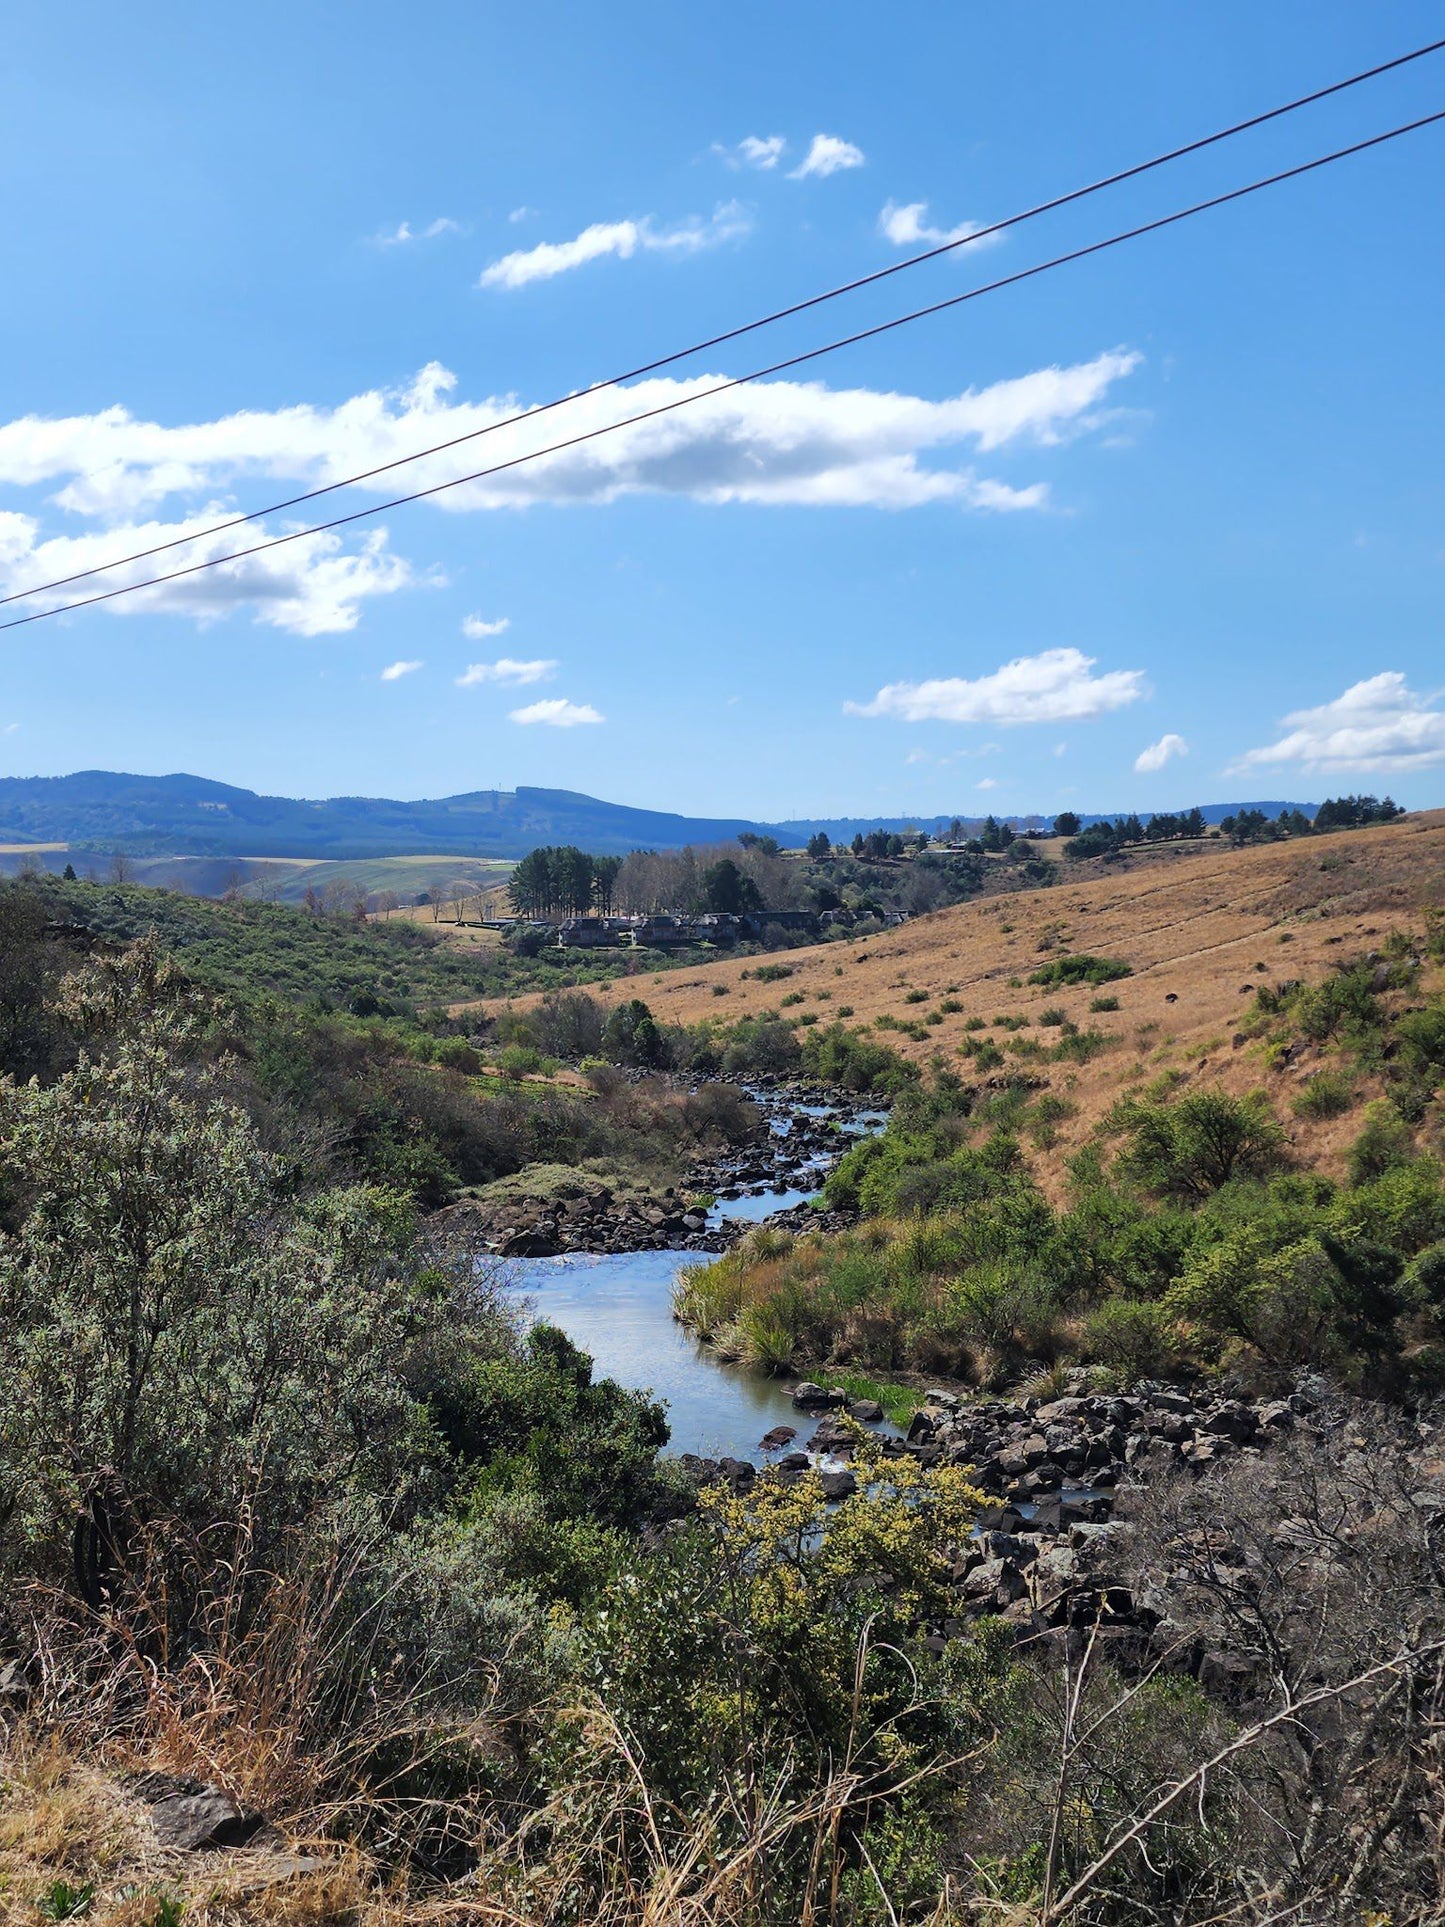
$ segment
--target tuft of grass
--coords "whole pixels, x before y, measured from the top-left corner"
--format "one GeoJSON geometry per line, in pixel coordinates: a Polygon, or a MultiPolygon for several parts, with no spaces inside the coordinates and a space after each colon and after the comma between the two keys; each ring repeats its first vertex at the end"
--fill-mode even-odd
{"type": "Polygon", "coordinates": [[[828,1389],[842,1390],[850,1399],[871,1399],[882,1405],[888,1420],[905,1427],[922,1404],[919,1394],[909,1387],[851,1370],[816,1371],[814,1380],[828,1389]]]}
{"type": "Polygon", "coordinates": [[[1323,1121],[1342,1115],[1352,1107],[1355,1101],[1354,1089],[1347,1078],[1336,1072],[1321,1070],[1310,1077],[1291,1100],[1291,1110],[1297,1117],[1311,1121],[1323,1121]]]}
{"type": "Polygon", "coordinates": [[[90,1913],[94,1904],[96,1890],[94,1881],[87,1881],[74,1885],[64,1878],[57,1878],[36,1900],[36,1910],[42,1919],[57,1921],[84,1917],[90,1913]]]}
{"type": "Polygon", "coordinates": [[[1101,995],[1090,1000],[1089,1009],[1091,1013],[1098,1014],[1117,1011],[1121,1008],[1119,999],[1112,995],[1101,995]]]}

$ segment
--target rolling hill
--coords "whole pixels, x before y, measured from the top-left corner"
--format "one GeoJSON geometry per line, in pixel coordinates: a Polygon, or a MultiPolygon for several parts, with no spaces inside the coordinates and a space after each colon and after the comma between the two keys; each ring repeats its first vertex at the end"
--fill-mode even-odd
{"type": "MultiPolygon", "coordinates": [[[[1270,1064],[1238,1027],[1257,987],[1299,979],[1311,982],[1383,945],[1393,931],[1419,936],[1428,911],[1445,904],[1445,810],[1385,826],[1242,850],[1223,848],[1187,857],[1162,849],[1128,867],[1082,865],[1078,879],[1052,889],[981,899],[946,909],[859,942],[837,940],[775,955],[767,979],[759,981],[756,957],[727,960],[654,977],[641,991],[659,1022],[690,1025],[776,1011],[794,1024],[845,1022],[919,1062],[940,1061],[966,1080],[1022,1074],[1046,1082],[1068,1108],[1058,1121],[1056,1175],[1120,1095],[1164,1074],[1240,1093],[1264,1084],[1283,1107],[1321,1063],[1318,1049],[1303,1048],[1286,1064],[1270,1064]],[[1075,952],[1119,961],[1130,974],[1105,984],[1039,985],[1028,980],[1051,962],[1075,952]],[[1059,1016],[1091,1040],[1073,1057],[1055,1055],[1065,1034],[1059,1016]],[[975,1057],[984,1042],[996,1056],[975,1057]]],[[[1360,1108],[1376,1091],[1361,1077],[1348,1112],[1310,1128],[1311,1152],[1329,1170],[1360,1127],[1360,1108]]],[[[626,978],[588,989],[607,1009],[640,993],[626,978]]]]}
{"type": "MultiPolygon", "coordinates": [[[[86,770],[61,777],[0,779],[0,845],[50,843],[146,856],[353,860],[418,855],[517,858],[541,844],[572,843],[601,855],[725,842],[748,830],[774,835],[784,847],[799,847],[820,829],[836,840],[870,829],[940,828],[953,819],[943,816],[810,819],[771,824],[740,818],[707,818],[629,807],[563,789],[481,790],[427,801],[347,796],[313,800],[269,796],[184,773],[156,776],[86,770]]],[[[1258,807],[1273,815],[1285,804],[1215,804],[1203,810],[1210,822],[1237,808],[1258,807]]]]}

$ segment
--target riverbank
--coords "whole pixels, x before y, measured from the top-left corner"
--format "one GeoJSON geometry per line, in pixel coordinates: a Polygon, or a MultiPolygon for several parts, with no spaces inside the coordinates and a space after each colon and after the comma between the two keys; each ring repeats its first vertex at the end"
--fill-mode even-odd
{"type": "Polygon", "coordinates": [[[719,1254],[730,1249],[754,1225],[764,1220],[788,1229],[842,1229],[851,1219],[834,1211],[818,1216],[813,1205],[829,1172],[858,1137],[883,1126],[887,1114],[874,1099],[789,1083],[749,1082],[735,1086],[757,1117],[745,1144],[695,1160],[679,1183],[653,1186],[621,1171],[541,1162],[484,1187],[435,1215],[437,1224],[479,1252],[509,1259],[674,1251],[719,1254]]]}

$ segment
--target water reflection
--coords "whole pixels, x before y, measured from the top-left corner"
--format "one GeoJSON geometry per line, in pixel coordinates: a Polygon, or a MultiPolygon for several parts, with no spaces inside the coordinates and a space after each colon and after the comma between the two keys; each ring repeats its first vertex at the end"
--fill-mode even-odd
{"type": "Polygon", "coordinates": [[[721,1363],[671,1317],[671,1285],[681,1268],[709,1261],[707,1253],[640,1252],[614,1255],[576,1255],[508,1261],[508,1275],[541,1316],[557,1326],[593,1357],[597,1377],[610,1377],[627,1386],[647,1390],[667,1404],[671,1431],[670,1452],[759,1459],[759,1441],[774,1425],[795,1425],[805,1437],[812,1422],[796,1413],[781,1381],[721,1363]]]}

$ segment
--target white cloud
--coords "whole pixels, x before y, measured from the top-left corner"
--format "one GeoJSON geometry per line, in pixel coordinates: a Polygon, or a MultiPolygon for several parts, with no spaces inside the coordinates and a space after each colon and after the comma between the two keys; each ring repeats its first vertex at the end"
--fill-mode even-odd
{"type": "Polygon", "coordinates": [[[5,725],[3,732],[6,735],[14,734],[20,730],[21,725],[17,722],[12,722],[5,725]]]}
{"type": "Polygon", "coordinates": [[[595,260],[611,256],[626,260],[640,251],[689,254],[747,235],[752,224],[749,215],[739,202],[733,201],[718,205],[709,219],[695,216],[673,226],[658,228],[651,217],[592,224],[571,240],[560,243],[542,243],[530,249],[514,251],[491,263],[480,276],[479,286],[514,289],[568,272],[595,260]]]}
{"type": "Polygon", "coordinates": [[[379,678],[385,682],[396,681],[421,669],[425,665],[421,659],[407,660],[403,659],[392,663],[382,670],[379,678]]]}
{"type": "Polygon", "coordinates": [[[421,240],[434,239],[449,233],[459,233],[463,231],[460,223],[448,217],[437,217],[419,230],[413,229],[408,221],[403,220],[395,230],[379,233],[373,237],[374,244],[385,248],[405,245],[421,240]]]}
{"type": "MultiPolygon", "coordinates": [[[[221,565],[172,583],[140,590],[104,605],[113,613],[136,615],[163,612],[186,615],[204,624],[221,619],[243,604],[255,604],[257,622],[306,637],[354,630],[363,601],[414,585],[419,579],[406,560],[388,552],[386,528],[376,528],[349,552],[336,532],[309,536],[268,552],[221,565]]],[[[211,503],[200,513],[176,522],[121,523],[75,535],[43,538],[33,517],[15,512],[0,512],[0,579],[7,593],[23,593],[27,585],[76,574],[133,551],[141,551],[208,527],[226,512],[221,504],[211,503]]],[[[222,535],[199,540],[181,552],[173,567],[228,554],[233,537],[222,535]]],[[[104,578],[105,589],[141,580],[166,560],[131,565],[104,578]]],[[[39,598],[31,607],[55,607],[92,586],[87,584],[39,598]]],[[[252,540],[265,539],[266,527],[262,524],[248,532],[252,540]]]]}
{"type": "Polygon", "coordinates": [[[520,660],[503,657],[492,663],[471,664],[456,680],[458,688],[485,683],[495,683],[507,686],[521,686],[549,680],[555,675],[560,663],[555,659],[520,660]]]}
{"type": "Polygon", "coordinates": [[[510,618],[504,617],[490,621],[475,615],[469,615],[463,619],[461,626],[462,632],[468,639],[477,640],[492,638],[504,634],[510,627],[510,618]]]}
{"type": "Polygon", "coordinates": [[[591,704],[578,704],[558,698],[542,700],[508,713],[512,722],[524,725],[539,724],[562,728],[604,723],[605,719],[591,704]]]}
{"type": "MultiPolygon", "coordinates": [[[[578,447],[456,487],[434,501],[453,514],[547,505],[603,504],[646,493],[707,503],[904,509],[933,502],[990,512],[1035,510],[1048,500],[1044,480],[981,474],[972,459],[999,450],[1046,449],[1099,427],[1115,386],[1138,366],[1139,356],[1116,349],[1074,366],[1045,368],[937,400],[901,392],[779,379],[708,396],[721,377],[657,378],[578,395],[559,419],[520,417],[513,396],[458,401],[455,376],[433,362],[400,391],[372,390],[328,408],[305,403],[174,425],[134,417],[121,406],[58,419],[27,416],[0,423],[0,487],[34,492],[34,506],[0,513],[0,583],[6,593],[102,564],[222,521],[240,500],[325,486],[435,444],[486,432],[486,439],[448,448],[411,472],[430,485],[524,457],[566,434],[585,434],[653,409],[670,412],[578,447]]],[[[162,607],[204,617],[253,600],[265,621],[308,634],[354,626],[360,601],[414,584],[413,570],[376,531],[357,546],[332,533],[106,605],[114,613],[162,607]]],[[[220,554],[281,528],[259,525],[202,542],[105,579],[107,587],[220,554]]],[[[400,478],[392,473],[358,485],[362,499],[394,491],[400,478]]],[[[52,595],[48,607],[85,591],[52,595]]]]}
{"type": "Polygon", "coordinates": [[[1162,769],[1172,758],[1189,755],[1189,747],[1183,736],[1170,732],[1164,734],[1158,741],[1146,747],[1135,760],[1134,767],[1136,773],[1153,773],[1162,769]]]}
{"type": "Polygon", "coordinates": [[[865,166],[865,156],[859,147],[836,136],[819,133],[813,137],[808,153],[799,167],[791,171],[789,178],[798,179],[813,177],[824,178],[836,172],[865,166]]]}
{"type": "MultiPolygon", "coordinates": [[[[1049,367],[936,401],[902,393],[784,380],[748,385],[519,469],[463,485],[436,500],[453,511],[522,506],[534,502],[611,501],[625,494],[654,491],[710,501],[829,503],[898,507],[948,499],[986,507],[1037,506],[1045,495],[1040,484],[1019,489],[962,471],[923,468],[917,458],[930,449],[966,444],[984,453],[1017,444],[1050,447],[1095,426],[1112,387],[1139,366],[1140,356],[1117,349],[1068,367],[1049,367]]],[[[330,409],[302,405],[173,427],[133,418],[122,407],[70,418],[22,417],[0,426],[0,483],[30,488],[65,479],[53,502],[67,512],[117,521],[166,496],[269,480],[315,488],[426,446],[487,429],[518,412],[513,397],[453,403],[454,375],[433,362],[402,391],[369,391],[330,409]]],[[[707,373],[683,380],[661,377],[581,395],[567,406],[567,433],[580,433],[703,394],[721,378],[707,373]]],[[[481,443],[448,450],[428,461],[424,476],[434,482],[517,458],[564,432],[551,418],[535,425],[525,417],[481,443]]],[[[396,486],[395,475],[363,485],[379,494],[396,486]]]]}
{"type": "Polygon", "coordinates": [[[524,204],[510,211],[507,217],[508,222],[512,224],[518,224],[536,216],[538,210],[524,204]]]}
{"type": "Polygon", "coordinates": [[[1087,719],[1124,707],[1146,693],[1143,671],[1125,670],[1093,675],[1094,660],[1072,647],[1049,649],[1034,656],[1014,659],[989,675],[974,679],[949,678],[887,684],[870,703],[844,702],[844,713],[868,717],[891,717],[910,722],[934,721],[998,724],[1004,726],[1087,719]]]}
{"type": "Polygon", "coordinates": [[[998,779],[987,777],[978,782],[975,786],[979,791],[991,791],[999,787],[998,779]]]}
{"type": "Polygon", "coordinates": [[[1387,671],[1353,685],[1331,703],[1287,714],[1283,720],[1287,733],[1272,744],[1247,752],[1229,771],[1239,773],[1265,765],[1293,763],[1316,773],[1403,773],[1445,765],[1445,712],[1438,708],[1439,695],[1422,696],[1409,688],[1402,672],[1387,671]]]}
{"type": "MultiPolygon", "coordinates": [[[[965,221],[950,229],[944,229],[927,223],[928,203],[924,201],[903,205],[889,201],[879,216],[879,229],[883,236],[896,246],[904,248],[925,244],[937,246],[961,241],[980,232],[980,224],[965,221]]],[[[987,245],[1002,239],[1002,235],[989,235],[987,245]]]]}
{"type": "Polygon", "coordinates": [[[745,136],[734,148],[721,143],[714,143],[712,151],[734,170],[745,168],[767,171],[774,169],[787,148],[787,142],[782,135],[763,137],[745,136]]]}

